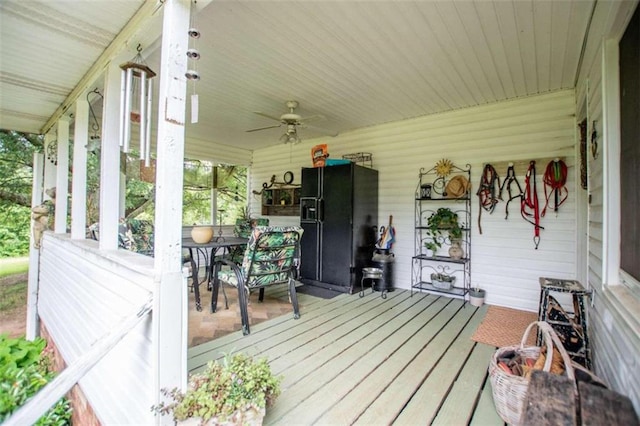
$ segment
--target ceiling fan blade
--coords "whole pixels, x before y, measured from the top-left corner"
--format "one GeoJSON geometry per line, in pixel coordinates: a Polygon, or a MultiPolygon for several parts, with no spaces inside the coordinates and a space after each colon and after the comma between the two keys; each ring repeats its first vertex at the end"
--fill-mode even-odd
{"type": "Polygon", "coordinates": [[[281,125],[280,123],[279,125],[275,125],[264,127],[247,130],[245,131],[248,132],[252,132],[269,129],[276,128],[280,127],[281,125]]]}
{"type": "Polygon", "coordinates": [[[268,114],[267,114],[260,112],[254,111],[254,115],[255,114],[274,120],[279,121],[281,121],[280,117],[275,117],[268,114]]]}
{"type": "Polygon", "coordinates": [[[338,136],[339,133],[336,131],[312,125],[306,124],[304,124],[304,127],[316,130],[329,136],[334,137],[338,136]]]}
{"type": "Polygon", "coordinates": [[[303,123],[307,123],[313,121],[322,121],[326,120],[326,116],[320,114],[316,114],[314,115],[302,118],[301,117],[299,121],[303,123]]]}

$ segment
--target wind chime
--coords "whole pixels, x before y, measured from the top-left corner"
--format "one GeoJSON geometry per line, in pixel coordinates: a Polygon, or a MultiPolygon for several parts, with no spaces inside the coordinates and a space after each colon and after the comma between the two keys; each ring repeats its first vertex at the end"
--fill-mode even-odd
{"type": "Polygon", "coordinates": [[[151,79],[157,75],[147,66],[141,55],[142,47],[138,45],[137,54],[133,60],[120,65],[121,71],[121,87],[120,146],[124,153],[129,153],[132,136],[132,124],[139,124],[139,149],[140,159],[144,161],[146,167],[150,166],[151,125],[152,97],[153,88],[151,79]]]}
{"type": "Polygon", "coordinates": [[[200,31],[196,28],[194,23],[195,7],[195,0],[194,2],[194,7],[191,9],[190,26],[188,33],[191,40],[191,45],[186,54],[189,60],[193,61],[193,68],[187,70],[185,74],[186,79],[192,82],[192,87],[193,91],[191,97],[191,123],[198,123],[199,105],[198,95],[196,92],[196,82],[201,79],[196,67],[196,63],[200,58],[200,53],[196,47],[197,39],[200,39],[200,31]]]}

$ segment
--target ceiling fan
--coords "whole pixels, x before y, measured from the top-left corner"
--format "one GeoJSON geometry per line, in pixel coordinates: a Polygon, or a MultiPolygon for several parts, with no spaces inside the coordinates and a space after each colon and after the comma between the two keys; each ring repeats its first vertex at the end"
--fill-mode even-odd
{"type": "Polygon", "coordinates": [[[256,114],[280,122],[279,124],[247,130],[246,132],[252,132],[275,128],[286,126],[286,132],[281,136],[280,140],[286,143],[299,143],[301,141],[297,133],[297,127],[301,128],[312,127],[336,137],[337,133],[314,126],[308,125],[307,122],[318,120],[325,120],[324,116],[318,114],[306,117],[302,117],[294,111],[300,104],[296,101],[291,100],[284,103],[289,110],[289,112],[282,114],[279,118],[262,112],[253,112],[256,114]]]}

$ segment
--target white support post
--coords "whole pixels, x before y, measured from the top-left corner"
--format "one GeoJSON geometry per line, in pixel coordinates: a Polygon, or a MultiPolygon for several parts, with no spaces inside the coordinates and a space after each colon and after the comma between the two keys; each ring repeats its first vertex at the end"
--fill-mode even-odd
{"type": "MultiPolygon", "coordinates": [[[[158,123],[155,226],[155,255],[154,262],[157,280],[154,311],[154,331],[156,367],[154,390],[158,402],[162,397],[160,389],[181,386],[185,380],[186,338],[183,334],[184,306],[183,278],[181,260],[183,172],[186,105],[186,82],[188,35],[191,0],[167,0],[164,4],[164,12],[158,108],[158,123]]],[[[164,415],[159,421],[170,422],[164,415]]]]}
{"type": "MultiPolygon", "coordinates": [[[[39,283],[39,259],[40,251],[35,246],[33,227],[34,223],[31,220],[31,229],[28,278],[27,313],[26,324],[26,339],[33,340],[39,336],[39,318],[37,310],[39,283]]],[[[45,159],[43,153],[35,153],[33,160],[33,169],[32,198],[31,203],[32,207],[40,205],[42,202],[44,175],[44,165],[45,159]]]]}
{"type": "Polygon", "coordinates": [[[55,216],[54,233],[67,233],[68,196],[69,170],[69,123],[68,119],[60,119],[57,124],[57,164],[55,210],[55,216]]]}
{"type": "Polygon", "coordinates": [[[87,173],[87,151],[89,123],[89,105],[86,99],[82,96],[76,101],[75,112],[74,145],[73,156],[72,192],[71,203],[71,239],[86,239],[86,225],[87,173]]]}
{"type": "Polygon", "coordinates": [[[106,72],[104,90],[104,102],[102,127],[101,169],[100,182],[99,246],[101,250],[116,250],[118,246],[118,230],[120,187],[120,147],[119,143],[120,131],[120,101],[121,71],[119,66],[115,63],[111,63],[106,72]]]}
{"type": "MultiPolygon", "coordinates": [[[[45,160],[43,165],[44,169],[43,191],[50,189],[55,188],[56,184],[57,171],[57,167],[50,159],[46,158],[46,155],[49,149],[50,144],[56,141],[56,135],[50,132],[45,135],[44,142],[45,150],[45,160]]],[[[51,200],[51,197],[45,192],[43,195],[43,200],[51,200]]]]}
{"type": "Polygon", "coordinates": [[[126,187],[127,183],[126,178],[126,173],[120,172],[120,193],[119,202],[118,206],[119,218],[124,218],[126,214],[126,187]]]}

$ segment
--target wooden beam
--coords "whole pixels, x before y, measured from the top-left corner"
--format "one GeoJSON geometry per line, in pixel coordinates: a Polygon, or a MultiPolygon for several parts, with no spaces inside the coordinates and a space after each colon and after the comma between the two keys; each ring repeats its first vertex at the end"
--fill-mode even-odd
{"type": "MultiPolygon", "coordinates": [[[[523,412],[521,418],[522,425],[543,425],[547,426],[558,425],[575,425],[579,424],[577,414],[575,400],[576,396],[575,385],[572,380],[563,375],[558,375],[539,370],[533,370],[531,377],[523,408],[523,412]]],[[[603,423],[586,423],[589,424],[605,424],[603,423]]]]}
{"type": "Polygon", "coordinates": [[[73,156],[72,190],[71,229],[71,239],[86,239],[86,210],[87,188],[87,150],[89,123],[89,104],[84,98],[80,98],[76,101],[75,114],[74,145],[73,156]]]}
{"type": "MultiPolygon", "coordinates": [[[[513,165],[515,174],[517,176],[525,176],[531,161],[535,161],[536,169],[536,175],[541,177],[548,163],[556,159],[564,161],[565,157],[545,157],[543,158],[538,158],[522,160],[505,161],[501,161],[493,163],[490,163],[495,169],[501,180],[505,178],[507,170],[510,165],[513,165]]],[[[485,166],[487,162],[482,165],[485,166]]]]}

